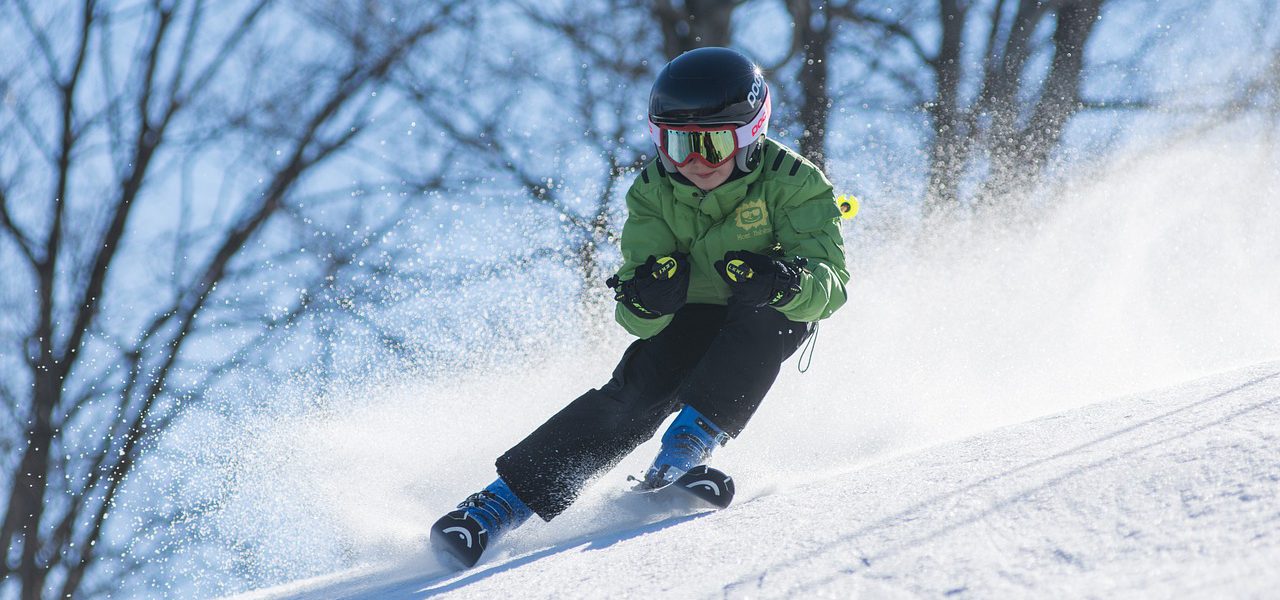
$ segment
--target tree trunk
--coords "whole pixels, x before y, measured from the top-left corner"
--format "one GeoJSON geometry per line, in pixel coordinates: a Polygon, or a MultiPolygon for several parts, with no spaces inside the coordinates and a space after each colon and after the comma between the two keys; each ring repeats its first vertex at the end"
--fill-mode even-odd
{"type": "Polygon", "coordinates": [[[39,529],[44,513],[44,498],[48,484],[50,449],[54,434],[52,423],[52,407],[58,403],[60,387],[55,365],[43,359],[33,370],[35,384],[33,404],[32,424],[26,432],[28,445],[15,475],[9,508],[6,515],[3,536],[11,548],[21,545],[22,549],[17,570],[18,577],[22,584],[22,599],[27,600],[39,600],[47,572],[36,562],[40,546],[39,529]]]}
{"type": "Polygon", "coordinates": [[[732,31],[731,23],[733,11],[740,5],[739,1],[711,0],[686,0],[681,8],[676,8],[670,0],[659,0],[652,5],[651,12],[660,25],[663,35],[663,50],[668,60],[673,59],[683,53],[693,49],[711,46],[730,46],[732,31]]]}
{"type": "Polygon", "coordinates": [[[1059,146],[1066,123],[1081,109],[1080,88],[1086,44],[1098,19],[1103,0],[1081,0],[1065,4],[1058,9],[1053,39],[1054,51],[1052,62],[1031,115],[1024,126],[993,139],[991,145],[991,169],[978,198],[979,206],[989,208],[997,204],[1019,203],[1018,195],[1030,191],[1040,181],[1052,151],[1059,146]]]}
{"type": "Polygon", "coordinates": [[[800,36],[798,41],[804,52],[799,74],[799,81],[803,97],[799,113],[799,119],[802,129],[800,140],[800,153],[820,168],[825,170],[825,140],[831,103],[827,87],[830,43],[833,35],[832,20],[825,2],[814,2],[810,0],[791,0],[786,4],[794,22],[793,35],[800,36]]]}
{"type": "Polygon", "coordinates": [[[961,0],[940,0],[940,18],[942,26],[940,48],[932,63],[936,85],[935,97],[927,110],[932,121],[934,136],[929,153],[929,171],[924,210],[926,216],[932,218],[945,215],[959,209],[961,205],[958,183],[967,162],[966,136],[970,133],[962,129],[959,104],[959,87],[962,75],[961,55],[967,7],[961,0]]]}

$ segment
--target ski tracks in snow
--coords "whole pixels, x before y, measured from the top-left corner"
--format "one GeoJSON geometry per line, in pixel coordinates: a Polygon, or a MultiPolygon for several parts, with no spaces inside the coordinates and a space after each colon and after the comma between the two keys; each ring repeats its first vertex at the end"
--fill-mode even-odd
{"type": "Polygon", "coordinates": [[[1243,381],[1207,380],[1161,394],[1093,406],[1029,422],[885,463],[854,474],[852,485],[819,483],[809,487],[815,496],[837,492],[816,505],[844,507],[837,514],[855,524],[861,514],[877,516],[851,528],[839,528],[814,540],[809,550],[781,555],[760,574],[726,585],[724,596],[845,596],[851,592],[885,592],[890,585],[913,596],[981,597],[1077,593],[1084,595],[1156,591],[1182,595],[1204,585],[1216,595],[1225,587],[1245,594],[1262,592],[1280,581],[1273,564],[1280,564],[1280,439],[1280,373],[1271,368],[1243,373],[1243,381]],[[858,579],[876,582],[874,589],[858,579]]]}

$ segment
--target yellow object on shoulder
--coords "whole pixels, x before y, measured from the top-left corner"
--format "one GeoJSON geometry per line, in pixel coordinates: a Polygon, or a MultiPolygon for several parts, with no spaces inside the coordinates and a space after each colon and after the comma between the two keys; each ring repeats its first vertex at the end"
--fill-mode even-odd
{"type": "Polygon", "coordinates": [[[860,210],[860,204],[859,199],[852,195],[840,195],[836,197],[836,204],[841,214],[841,218],[846,220],[854,218],[860,210]]]}

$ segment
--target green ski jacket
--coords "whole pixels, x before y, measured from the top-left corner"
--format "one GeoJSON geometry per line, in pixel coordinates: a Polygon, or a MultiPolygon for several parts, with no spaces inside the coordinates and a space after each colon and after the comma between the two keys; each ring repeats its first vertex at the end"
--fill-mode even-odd
{"type": "MultiPolygon", "coordinates": [[[[766,138],[760,163],[751,173],[727,182],[708,192],[674,181],[657,160],[644,167],[626,195],[628,214],[621,237],[623,264],[618,274],[625,281],[651,255],[659,257],[682,251],[690,256],[691,274],[687,302],[726,305],[731,291],[712,266],[729,251],[742,250],[766,254],[777,244],[785,257],[804,257],[809,260],[802,275],[801,292],[785,305],[774,307],[793,321],[810,322],[828,317],[847,301],[845,286],[849,278],[832,185],[818,168],[786,146],[766,138]]],[[[619,303],[614,317],[629,332],[644,339],[656,335],[673,319],[670,314],[652,320],[638,317],[619,303]]]]}

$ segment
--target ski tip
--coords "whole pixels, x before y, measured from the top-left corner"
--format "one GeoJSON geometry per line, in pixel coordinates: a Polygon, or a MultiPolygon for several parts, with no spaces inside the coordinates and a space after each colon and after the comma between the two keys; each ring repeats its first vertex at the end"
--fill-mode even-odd
{"type": "Polygon", "coordinates": [[[735,492],[735,486],[732,478],[721,471],[704,465],[700,465],[691,469],[679,478],[674,485],[711,505],[721,509],[728,507],[732,502],[735,492]]]}
{"type": "Polygon", "coordinates": [[[438,519],[430,531],[430,540],[432,548],[439,554],[446,557],[445,563],[452,562],[459,569],[471,568],[478,562],[488,544],[488,532],[474,517],[462,510],[455,510],[438,519]]]}

